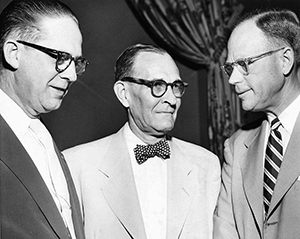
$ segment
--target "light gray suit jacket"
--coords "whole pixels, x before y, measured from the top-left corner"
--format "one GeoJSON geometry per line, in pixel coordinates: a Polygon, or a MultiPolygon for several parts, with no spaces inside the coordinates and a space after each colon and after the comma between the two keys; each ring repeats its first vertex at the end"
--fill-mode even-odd
{"type": "MultiPolygon", "coordinates": [[[[129,238],[146,239],[146,235],[129,154],[124,136],[124,127],[115,134],[99,140],[69,149],[63,152],[69,165],[79,196],[84,216],[86,239],[125,239],[129,238]]],[[[220,186],[220,167],[218,158],[213,154],[202,147],[173,138],[170,142],[171,152],[171,158],[168,162],[168,192],[167,239],[173,239],[177,238],[184,239],[208,239],[212,237],[212,229],[213,215],[220,186]]]]}
{"type": "Polygon", "coordinates": [[[300,119],[299,115],[285,153],[267,216],[265,218],[263,214],[263,157],[265,149],[264,145],[267,123],[266,119],[251,129],[243,129],[238,131],[229,139],[225,143],[225,161],[222,173],[222,184],[217,213],[214,218],[214,239],[240,238],[247,239],[300,239],[300,183],[299,179],[300,173],[300,119]]]}

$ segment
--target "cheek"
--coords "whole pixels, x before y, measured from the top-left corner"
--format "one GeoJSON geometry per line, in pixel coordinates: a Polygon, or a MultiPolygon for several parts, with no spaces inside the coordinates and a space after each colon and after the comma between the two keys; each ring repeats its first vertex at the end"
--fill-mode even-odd
{"type": "Polygon", "coordinates": [[[151,113],[151,101],[152,100],[141,97],[147,95],[143,92],[137,92],[136,94],[134,91],[130,97],[130,101],[129,106],[130,104],[130,110],[132,113],[133,118],[140,121],[144,121],[143,119],[148,117],[147,115],[151,113]]]}

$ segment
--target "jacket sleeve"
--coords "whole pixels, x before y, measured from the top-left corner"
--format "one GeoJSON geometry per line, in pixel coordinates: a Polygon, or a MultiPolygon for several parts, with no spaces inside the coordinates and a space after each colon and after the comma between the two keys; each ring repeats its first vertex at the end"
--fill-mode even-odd
{"type": "Polygon", "coordinates": [[[221,188],[214,217],[214,226],[213,239],[234,239],[239,238],[236,228],[234,216],[233,212],[232,195],[232,183],[233,161],[233,157],[232,150],[230,147],[230,139],[226,139],[224,146],[224,157],[225,159],[222,168],[221,184],[221,188]]]}

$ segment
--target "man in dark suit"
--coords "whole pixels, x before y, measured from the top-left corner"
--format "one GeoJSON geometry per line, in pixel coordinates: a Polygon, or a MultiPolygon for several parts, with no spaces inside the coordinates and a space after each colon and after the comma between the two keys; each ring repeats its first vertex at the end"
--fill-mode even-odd
{"type": "Polygon", "coordinates": [[[168,132],[173,129],[184,91],[187,84],[181,80],[178,69],[174,61],[166,51],[151,45],[138,44],[128,48],[121,54],[116,63],[114,88],[116,96],[128,112],[128,122],[116,133],[101,139],[69,149],[64,152],[77,188],[84,213],[85,231],[87,238],[100,238],[113,239],[117,238],[156,239],[172,239],[176,238],[185,239],[208,239],[212,237],[212,220],[220,185],[220,168],[219,161],[216,155],[201,147],[170,136],[168,132]]]}
{"type": "Polygon", "coordinates": [[[78,20],[69,8],[64,4],[58,1],[32,0],[17,0],[10,3],[2,12],[0,17],[0,123],[0,239],[80,239],[84,239],[82,219],[77,195],[69,170],[64,159],[52,140],[51,135],[39,119],[40,114],[52,111],[59,107],[70,86],[85,69],[87,62],[81,55],[82,36],[78,24],[78,20]]]}
{"type": "Polygon", "coordinates": [[[214,239],[235,239],[239,238],[248,239],[298,239],[300,234],[299,222],[300,218],[300,150],[299,146],[300,138],[300,85],[297,73],[300,61],[300,31],[299,20],[293,12],[285,10],[271,10],[248,15],[239,22],[231,34],[228,44],[228,52],[227,61],[223,68],[240,99],[244,110],[256,112],[261,111],[266,113],[264,118],[248,125],[239,130],[225,142],[225,160],[222,171],[222,186],[214,222],[214,239]]]}

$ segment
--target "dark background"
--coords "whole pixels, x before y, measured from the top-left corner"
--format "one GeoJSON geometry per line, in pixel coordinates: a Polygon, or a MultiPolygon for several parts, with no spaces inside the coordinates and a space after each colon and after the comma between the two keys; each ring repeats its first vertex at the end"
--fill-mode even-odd
{"type": "MultiPolygon", "coordinates": [[[[113,91],[114,75],[114,63],[119,54],[127,47],[136,43],[149,43],[156,44],[137,21],[124,0],[63,0],[75,13],[79,19],[84,40],[83,47],[83,55],[91,62],[87,70],[72,87],[59,110],[50,113],[43,116],[43,120],[52,134],[61,150],[71,146],[106,136],[117,131],[127,121],[126,112],[116,98],[113,91]]],[[[198,144],[208,148],[207,123],[207,98],[206,80],[207,76],[205,67],[195,70],[184,66],[181,60],[176,58],[182,79],[188,82],[189,86],[183,98],[175,127],[172,134],[181,139],[198,144]]],[[[244,12],[250,11],[255,8],[275,7],[282,7],[294,10],[299,16],[300,6],[300,1],[296,0],[239,0],[245,7],[244,12]]],[[[0,0],[0,12],[10,1],[8,0],[0,0]]]]}

